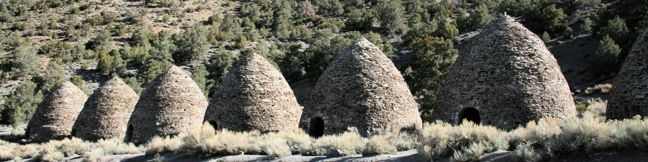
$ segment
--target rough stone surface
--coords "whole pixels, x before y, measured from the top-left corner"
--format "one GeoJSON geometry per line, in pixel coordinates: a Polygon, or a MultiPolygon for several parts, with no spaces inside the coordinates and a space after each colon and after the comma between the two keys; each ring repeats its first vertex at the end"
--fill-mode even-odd
{"type": "Polygon", "coordinates": [[[236,131],[250,131],[254,130],[265,131],[284,131],[297,130],[302,111],[295,97],[291,88],[279,70],[278,70],[262,56],[252,53],[242,55],[238,62],[221,83],[215,92],[210,105],[205,116],[205,120],[209,122],[218,129],[226,129],[236,131]]]}
{"type": "Polygon", "coordinates": [[[172,136],[184,132],[201,128],[204,115],[208,104],[207,100],[200,89],[187,73],[178,67],[173,66],[156,78],[148,85],[142,93],[129,122],[129,127],[126,132],[126,140],[139,144],[147,142],[155,136],[172,136]]]}
{"type": "Polygon", "coordinates": [[[93,141],[101,139],[120,138],[124,136],[127,128],[128,121],[134,109],[138,99],[137,93],[126,84],[119,77],[114,77],[106,82],[91,95],[80,114],[73,128],[74,132],[76,133],[72,135],[85,140],[89,140],[93,141]]]}
{"type": "Polygon", "coordinates": [[[335,59],[331,61],[328,67],[320,77],[313,91],[301,120],[301,126],[306,128],[312,134],[318,129],[312,120],[321,118],[323,122],[323,134],[331,134],[344,132],[349,127],[356,127],[362,135],[368,135],[375,131],[383,129],[418,128],[423,124],[418,111],[418,106],[402,76],[390,59],[385,56],[379,48],[363,38],[349,47],[345,48],[335,59]]]}
{"type": "Polygon", "coordinates": [[[637,40],[634,44],[622,67],[615,80],[614,88],[612,89],[608,103],[607,111],[606,115],[608,119],[615,119],[630,118],[636,115],[644,116],[648,115],[648,30],[646,30],[637,40]]]}
{"type": "Polygon", "coordinates": [[[510,17],[502,16],[499,20],[469,41],[466,52],[460,54],[456,62],[447,75],[446,83],[440,90],[433,115],[434,120],[441,120],[456,124],[460,123],[465,118],[472,119],[482,124],[492,125],[504,129],[511,129],[528,122],[545,116],[560,117],[572,116],[576,115],[575,105],[568,85],[554,57],[548,50],[540,38],[510,17]]]}
{"type": "Polygon", "coordinates": [[[73,125],[82,109],[85,102],[88,97],[83,91],[70,82],[64,82],[53,89],[39,105],[36,111],[28,124],[26,135],[31,140],[35,142],[44,142],[53,139],[61,139],[70,136],[73,125]]]}

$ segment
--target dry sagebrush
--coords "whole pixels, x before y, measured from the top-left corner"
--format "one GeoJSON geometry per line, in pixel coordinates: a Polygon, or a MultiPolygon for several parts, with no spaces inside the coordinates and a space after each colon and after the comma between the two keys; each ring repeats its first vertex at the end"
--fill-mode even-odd
{"type": "Polygon", "coordinates": [[[328,135],[316,139],[310,137],[303,131],[261,133],[257,131],[247,132],[236,132],[225,130],[216,131],[209,124],[204,124],[202,129],[180,134],[173,137],[155,137],[147,145],[137,146],[116,140],[100,140],[96,142],[87,142],[76,138],[52,141],[46,143],[21,145],[0,140],[0,160],[25,159],[33,159],[47,161],[58,161],[70,156],[82,156],[85,161],[95,161],[103,156],[110,155],[143,153],[153,156],[161,154],[185,154],[205,158],[214,156],[248,154],[262,154],[274,157],[281,157],[298,154],[307,155],[330,155],[332,151],[337,156],[343,156],[360,154],[367,156],[382,154],[393,154],[399,151],[416,148],[419,154],[428,159],[450,158],[454,161],[476,161],[486,154],[499,150],[511,150],[516,159],[522,161],[536,161],[549,159],[564,153],[586,153],[609,149],[622,149],[645,148],[648,144],[648,121],[638,117],[631,119],[606,121],[602,118],[591,114],[587,114],[582,118],[546,118],[528,123],[526,126],[509,131],[500,130],[494,127],[468,123],[456,126],[441,122],[425,124],[422,129],[412,134],[395,131],[384,131],[370,137],[363,137],[353,129],[338,135],[328,135]]]}

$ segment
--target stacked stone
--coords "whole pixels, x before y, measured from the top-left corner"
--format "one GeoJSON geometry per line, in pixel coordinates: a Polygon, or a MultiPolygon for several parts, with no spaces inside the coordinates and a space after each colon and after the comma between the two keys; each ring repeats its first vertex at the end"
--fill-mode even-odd
{"type": "Polygon", "coordinates": [[[635,42],[620,71],[615,79],[614,87],[611,92],[607,107],[606,113],[607,119],[617,119],[630,118],[636,115],[644,116],[648,115],[648,30],[646,30],[635,42]]]}
{"type": "Polygon", "coordinates": [[[79,114],[82,109],[87,98],[88,98],[86,94],[76,86],[70,82],[64,82],[54,88],[39,105],[36,111],[27,126],[26,135],[32,142],[44,142],[53,139],[60,139],[71,136],[72,128],[79,114]]]}
{"type": "Polygon", "coordinates": [[[511,129],[528,122],[545,116],[558,117],[576,116],[575,104],[568,85],[554,57],[548,50],[540,38],[509,16],[502,16],[498,21],[467,42],[467,50],[460,55],[446,77],[446,82],[439,92],[433,115],[434,119],[458,124],[464,119],[479,123],[491,125],[504,129],[511,129]]]}
{"type": "Polygon", "coordinates": [[[101,139],[120,138],[124,136],[127,128],[128,121],[134,109],[138,99],[137,93],[120,79],[121,78],[115,77],[106,82],[90,96],[79,116],[73,128],[74,132],[76,133],[72,135],[85,140],[95,141],[101,139]]]}
{"type": "Polygon", "coordinates": [[[269,62],[262,56],[252,53],[242,54],[238,62],[221,83],[215,92],[204,119],[218,129],[226,129],[236,131],[250,131],[254,130],[265,131],[286,131],[297,130],[302,109],[297,102],[292,90],[280,72],[269,62]]]}
{"type": "Polygon", "coordinates": [[[349,127],[356,127],[362,135],[368,135],[378,130],[389,129],[416,128],[421,127],[422,123],[418,110],[418,106],[404,79],[391,60],[386,57],[379,48],[363,38],[349,47],[345,48],[335,59],[331,61],[328,67],[321,76],[312,93],[303,114],[301,126],[306,128],[312,136],[345,132],[349,127]]]}
{"type": "Polygon", "coordinates": [[[207,100],[198,86],[185,71],[175,66],[173,66],[164,73],[155,78],[143,91],[130,119],[126,134],[126,140],[137,144],[146,143],[155,136],[171,136],[191,130],[196,130],[201,128],[205,112],[208,104],[207,100]]]}

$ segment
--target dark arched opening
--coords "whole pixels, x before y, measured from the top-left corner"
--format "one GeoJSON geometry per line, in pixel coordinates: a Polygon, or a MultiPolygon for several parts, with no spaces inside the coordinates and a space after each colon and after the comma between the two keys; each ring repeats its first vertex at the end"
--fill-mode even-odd
{"type": "Polygon", "coordinates": [[[76,131],[76,129],[72,129],[70,135],[70,137],[74,137],[77,136],[76,131]]]}
{"type": "Polygon", "coordinates": [[[218,126],[217,122],[212,120],[208,120],[208,123],[215,129],[213,130],[218,130],[218,126]]]}
{"type": "Polygon", "coordinates": [[[322,118],[320,117],[315,117],[310,120],[309,133],[309,135],[313,137],[319,137],[323,136],[324,132],[324,122],[322,118]]]}
{"type": "Polygon", "coordinates": [[[459,113],[459,118],[461,123],[462,122],[465,120],[471,121],[472,122],[476,124],[479,124],[481,120],[480,115],[478,110],[474,108],[468,107],[468,108],[461,109],[463,110],[459,113]]]}
{"type": "Polygon", "coordinates": [[[133,131],[133,126],[131,125],[130,124],[127,128],[126,133],[124,139],[125,142],[132,142],[132,141],[133,135],[132,137],[133,131]]]}

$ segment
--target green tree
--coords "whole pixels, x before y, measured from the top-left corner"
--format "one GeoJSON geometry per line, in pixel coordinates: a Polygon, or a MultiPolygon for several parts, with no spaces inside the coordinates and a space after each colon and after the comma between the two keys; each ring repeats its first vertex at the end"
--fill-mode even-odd
{"type": "Polygon", "coordinates": [[[2,123],[6,124],[10,124],[14,126],[25,122],[30,119],[36,108],[41,101],[43,97],[42,92],[38,90],[37,85],[33,82],[28,79],[22,81],[21,85],[10,95],[6,98],[2,112],[2,123]]]}
{"type": "Polygon", "coordinates": [[[599,43],[599,45],[593,58],[592,63],[594,70],[595,74],[600,75],[605,75],[614,72],[618,69],[619,59],[619,55],[621,52],[621,48],[614,41],[610,36],[606,35],[599,43]]]}
{"type": "Polygon", "coordinates": [[[151,43],[152,48],[150,49],[148,57],[146,59],[150,58],[155,59],[159,61],[166,61],[170,62],[173,61],[173,54],[176,48],[173,41],[171,40],[171,36],[170,32],[162,31],[153,36],[153,39],[151,43]]]}
{"type": "Polygon", "coordinates": [[[334,17],[332,16],[338,16],[344,13],[344,5],[338,0],[315,0],[317,1],[312,1],[316,7],[317,6],[319,9],[319,14],[321,15],[334,17]]]}
{"type": "Polygon", "coordinates": [[[348,19],[345,22],[345,26],[346,30],[364,31],[367,30],[371,29],[372,15],[365,10],[363,9],[358,9],[354,7],[348,10],[350,10],[351,11],[345,13],[345,17],[348,19]]]}
{"type": "Polygon", "coordinates": [[[194,68],[193,67],[192,75],[191,75],[193,80],[194,80],[204,94],[207,95],[208,93],[207,89],[206,88],[207,81],[206,77],[210,74],[209,73],[204,65],[201,65],[194,68]]]}
{"type": "Polygon", "coordinates": [[[437,21],[437,27],[438,27],[434,33],[435,36],[442,37],[446,39],[457,39],[459,34],[459,30],[456,26],[456,22],[450,19],[439,16],[434,18],[436,23],[437,21]]]}
{"type": "Polygon", "coordinates": [[[216,35],[218,35],[218,39],[222,41],[229,41],[233,40],[239,36],[243,34],[243,29],[241,28],[240,19],[235,15],[231,14],[227,14],[223,19],[222,23],[218,26],[220,32],[216,35]]]}
{"type": "Polygon", "coordinates": [[[232,65],[236,59],[236,58],[232,52],[223,49],[219,49],[216,53],[210,57],[209,62],[206,66],[206,71],[208,71],[207,80],[205,85],[205,89],[209,95],[207,96],[211,96],[213,91],[229,71],[229,69],[232,65]]]}
{"type": "Polygon", "coordinates": [[[452,40],[429,36],[421,36],[413,39],[407,48],[412,50],[415,59],[408,69],[410,72],[406,77],[411,90],[421,104],[420,112],[424,119],[429,119],[433,109],[433,104],[437,97],[437,92],[442,85],[443,81],[443,78],[455,61],[456,60],[458,51],[454,47],[452,40]]]}
{"type": "Polygon", "coordinates": [[[377,9],[378,17],[385,31],[391,34],[399,33],[403,31],[405,27],[404,20],[404,12],[402,4],[400,0],[393,0],[385,1],[387,0],[378,1],[378,5],[377,9]]]}
{"type": "Polygon", "coordinates": [[[288,1],[277,1],[275,5],[276,5],[277,9],[274,13],[273,20],[273,29],[276,37],[280,38],[285,39],[289,37],[291,33],[291,28],[293,28],[293,24],[291,20],[293,16],[292,15],[293,10],[288,1]]]}
{"type": "Polygon", "coordinates": [[[352,35],[335,35],[328,30],[319,30],[312,39],[307,41],[310,45],[308,49],[299,55],[299,60],[303,61],[303,64],[301,64],[305,70],[305,77],[310,78],[316,78],[320,76],[323,71],[327,68],[328,62],[340,53],[342,49],[350,45],[356,38],[347,38],[352,35]]]}
{"type": "Polygon", "coordinates": [[[149,58],[144,65],[140,67],[140,69],[141,73],[138,73],[139,77],[139,80],[141,80],[142,86],[145,86],[156,77],[161,74],[165,72],[172,64],[170,61],[165,60],[161,60],[153,58],[149,58]]]}
{"type": "Polygon", "coordinates": [[[39,82],[40,82],[42,86],[42,90],[47,93],[53,88],[57,85],[62,82],[66,79],[66,72],[65,68],[61,65],[55,62],[50,62],[48,65],[46,72],[45,70],[45,75],[37,78],[39,82]]]}
{"type": "Polygon", "coordinates": [[[124,61],[123,60],[119,51],[118,53],[117,50],[114,50],[109,53],[105,52],[100,52],[99,55],[99,61],[97,67],[98,70],[104,75],[111,75],[114,73],[120,73],[126,70],[124,61]]]}
{"type": "Polygon", "coordinates": [[[194,26],[176,37],[176,42],[175,44],[177,49],[173,54],[173,58],[175,63],[181,65],[185,65],[192,61],[200,59],[206,56],[209,48],[209,43],[207,37],[206,30],[203,28],[198,26],[194,26]]]}
{"type": "Polygon", "coordinates": [[[489,12],[491,12],[489,8],[485,5],[481,4],[475,8],[473,12],[468,18],[468,23],[462,26],[463,29],[470,31],[483,28],[490,24],[494,19],[494,16],[489,12]]]}
{"type": "Polygon", "coordinates": [[[618,42],[622,44],[626,41],[629,33],[630,33],[628,28],[624,20],[621,18],[617,16],[617,17],[608,21],[605,27],[601,28],[599,32],[599,36],[603,36],[601,37],[607,36],[611,37],[615,42],[618,42]]]}
{"type": "Polygon", "coordinates": [[[563,26],[565,20],[566,20],[567,16],[562,9],[558,8],[557,8],[555,4],[553,4],[546,7],[542,10],[541,20],[545,30],[552,31],[554,31],[558,29],[563,26]]]}

